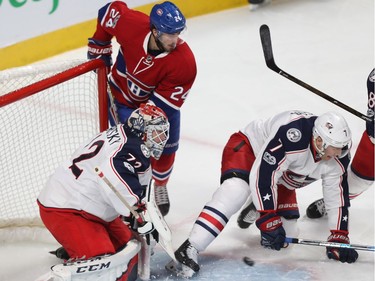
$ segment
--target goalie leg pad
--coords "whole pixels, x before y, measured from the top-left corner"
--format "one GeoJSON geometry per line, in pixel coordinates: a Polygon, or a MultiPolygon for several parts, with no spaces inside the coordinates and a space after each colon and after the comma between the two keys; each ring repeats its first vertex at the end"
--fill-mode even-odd
{"type": "Polygon", "coordinates": [[[123,250],[113,255],[94,257],[88,260],[80,260],[56,265],[51,268],[51,274],[54,281],[133,281],[137,279],[137,275],[138,253],[141,247],[140,242],[135,240],[130,240],[123,250]]]}

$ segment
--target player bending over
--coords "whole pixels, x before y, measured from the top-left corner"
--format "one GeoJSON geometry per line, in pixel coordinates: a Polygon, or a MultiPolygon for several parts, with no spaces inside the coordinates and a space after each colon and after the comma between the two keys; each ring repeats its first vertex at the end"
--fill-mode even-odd
{"type": "MultiPolygon", "coordinates": [[[[221,185],[206,204],[196,221],[187,240],[175,251],[176,258],[182,265],[183,274],[188,277],[199,271],[198,254],[206,249],[211,242],[220,234],[233,214],[238,211],[250,195],[259,215],[256,224],[260,231],[260,243],[266,248],[278,250],[283,249],[286,232],[293,231],[293,227],[300,216],[295,191],[322,178],[323,194],[329,208],[329,226],[330,234],[327,240],[331,242],[349,243],[349,198],[347,178],[347,167],[349,163],[349,150],[351,146],[351,132],[344,118],[337,113],[329,112],[317,117],[311,113],[296,111],[286,111],[266,120],[256,120],[251,122],[242,130],[232,135],[224,148],[222,156],[221,179],[221,185]]],[[[350,263],[355,262],[358,257],[357,253],[354,249],[332,248],[327,246],[326,253],[328,258],[350,263]]]]}

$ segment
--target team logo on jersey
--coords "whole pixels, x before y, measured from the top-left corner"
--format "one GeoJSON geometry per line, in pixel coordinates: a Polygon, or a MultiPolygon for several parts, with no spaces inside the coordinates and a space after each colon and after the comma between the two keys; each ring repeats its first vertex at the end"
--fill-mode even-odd
{"type": "Polygon", "coordinates": [[[287,138],[292,142],[297,142],[301,139],[302,135],[301,131],[295,128],[292,128],[288,130],[286,134],[287,138]]]}
{"type": "Polygon", "coordinates": [[[263,156],[263,160],[269,164],[271,165],[275,165],[276,163],[276,158],[269,153],[267,152],[265,152],[263,156]]]}
{"type": "Polygon", "coordinates": [[[149,158],[151,154],[150,151],[149,147],[148,149],[144,144],[141,144],[141,148],[140,146],[142,152],[145,157],[149,158]]]}
{"type": "Polygon", "coordinates": [[[124,165],[126,169],[128,169],[130,172],[135,173],[134,168],[132,165],[127,162],[123,162],[124,165]]]}

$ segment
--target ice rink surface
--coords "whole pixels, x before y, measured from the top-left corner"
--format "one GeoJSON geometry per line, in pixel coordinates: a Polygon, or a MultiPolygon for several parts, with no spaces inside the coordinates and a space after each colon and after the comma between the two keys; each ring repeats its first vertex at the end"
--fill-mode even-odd
{"type": "MultiPolygon", "coordinates": [[[[195,54],[198,67],[197,79],[182,110],[181,141],[169,187],[171,210],[166,219],[173,233],[173,242],[175,249],[186,239],[196,218],[205,204],[219,185],[221,152],[229,136],[255,118],[264,118],[285,110],[294,109],[309,111],[318,114],[334,110],[343,114],[352,128],[354,144],[352,153],[356,148],[366,124],[361,119],[306,90],[268,69],[265,64],[259,37],[259,27],[263,24],[270,26],[276,63],[282,69],[364,114],[367,100],[366,79],[374,64],[374,0],[274,0],[271,4],[255,11],[250,12],[246,6],[213,14],[188,19],[188,30],[184,36],[195,54]]],[[[192,280],[328,280],[374,280],[374,252],[360,251],[356,264],[344,264],[327,259],[324,247],[293,245],[278,252],[264,249],[259,244],[259,231],[253,226],[245,231],[237,227],[235,214],[221,234],[200,256],[201,272],[192,280]],[[249,256],[256,262],[252,268],[242,262],[243,256],[249,256]]],[[[0,281],[31,281],[49,270],[50,266],[60,262],[47,252],[56,248],[59,244],[24,241],[0,244],[0,281]]],[[[350,216],[350,239],[353,244],[374,245],[374,190],[372,188],[351,202],[350,216]]],[[[310,220],[305,215],[305,209],[314,200],[322,196],[321,183],[317,182],[297,191],[301,215],[298,224],[300,238],[320,240],[325,240],[329,234],[326,219],[310,220]]],[[[151,280],[180,280],[165,271],[163,266],[170,260],[158,245],[152,259],[151,280]]],[[[49,59],[58,60],[86,57],[86,47],[49,59]]]]}

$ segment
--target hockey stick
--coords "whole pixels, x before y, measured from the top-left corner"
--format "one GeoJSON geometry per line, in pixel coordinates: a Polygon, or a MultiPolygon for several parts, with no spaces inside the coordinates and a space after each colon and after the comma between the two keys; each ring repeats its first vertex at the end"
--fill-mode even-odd
{"type": "Polygon", "coordinates": [[[285,242],[288,243],[299,244],[315,246],[329,247],[340,248],[345,248],[358,250],[369,251],[375,252],[375,246],[371,246],[354,244],[348,244],[332,242],[324,241],[310,240],[306,239],[294,238],[286,237],[285,242]]]}
{"type": "MultiPolygon", "coordinates": [[[[153,224],[156,230],[159,234],[159,243],[162,247],[173,260],[175,260],[174,252],[172,245],[172,236],[169,227],[165,221],[154,201],[154,191],[152,183],[152,180],[151,180],[148,187],[146,197],[146,211],[145,215],[149,216],[149,219],[153,224]]],[[[130,211],[136,219],[140,218],[140,214],[139,214],[134,210],[111,182],[105,176],[103,172],[96,166],[95,171],[98,175],[111,189],[122,202],[130,211]]],[[[144,220],[144,218],[141,219],[144,220]]]]}
{"type": "Polygon", "coordinates": [[[148,215],[151,221],[154,225],[159,234],[159,243],[161,246],[168,254],[174,261],[176,261],[172,244],[172,235],[169,227],[165,221],[155,201],[153,180],[151,180],[148,187],[146,194],[146,210],[148,211],[148,215]]]}
{"type": "Polygon", "coordinates": [[[341,102],[311,86],[291,75],[281,69],[276,65],[273,54],[270,30],[268,26],[264,24],[260,28],[260,36],[264,55],[267,67],[275,72],[301,86],[319,96],[344,109],[362,119],[371,123],[372,119],[371,118],[363,114],[341,102]]]}
{"type": "Polygon", "coordinates": [[[141,218],[140,217],[139,213],[136,212],[133,208],[118,191],[112,183],[107,179],[103,173],[99,168],[100,167],[96,167],[95,170],[95,171],[98,175],[107,185],[116,195],[121,201],[129,210],[133,216],[137,219],[141,218]]]}

